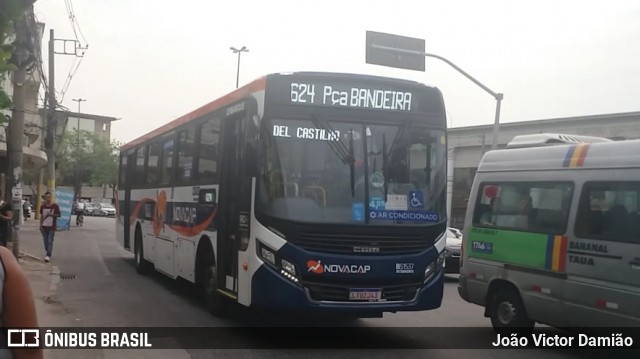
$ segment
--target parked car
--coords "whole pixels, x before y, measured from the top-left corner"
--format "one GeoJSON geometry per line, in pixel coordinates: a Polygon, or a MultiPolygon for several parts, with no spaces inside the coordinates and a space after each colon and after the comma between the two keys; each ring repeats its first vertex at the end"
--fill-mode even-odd
{"type": "Polygon", "coordinates": [[[111,216],[115,217],[116,211],[115,207],[111,204],[107,203],[100,203],[102,204],[98,204],[96,210],[93,211],[98,213],[97,214],[97,215],[102,216],[107,216],[111,217],[111,216]]]}
{"type": "Polygon", "coordinates": [[[92,203],[85,203],[85,206],[84,215],[89,216],[95,216],[96,214],[96,205],[92,203]]]}
{"type": "Polygon", "coordinates": [[[445,273],[459,273],[460,265],[460,260],[461,246],[463,239],[463,235],[461,231],[455,228],[449,227],[447,229],[447,235],[445,249],[445,273]]]}

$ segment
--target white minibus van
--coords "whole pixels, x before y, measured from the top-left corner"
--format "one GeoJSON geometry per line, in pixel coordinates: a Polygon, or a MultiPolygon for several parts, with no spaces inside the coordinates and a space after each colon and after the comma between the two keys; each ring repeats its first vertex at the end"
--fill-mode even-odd
{"type": "Polygon", "coordinates": [[[605,327],[640,326],[640,140],[612,141],[604,138],[551,134],[517,136],[505,149],[492,151],[485,154],[479,166],[471,190],[464,228],[459,287],[459,294],[465,300],[485,307],[485,316],[489,317],[496,331],[507,328],[522,328],[532,330],[536,322],[556,327],[605,327]]]}

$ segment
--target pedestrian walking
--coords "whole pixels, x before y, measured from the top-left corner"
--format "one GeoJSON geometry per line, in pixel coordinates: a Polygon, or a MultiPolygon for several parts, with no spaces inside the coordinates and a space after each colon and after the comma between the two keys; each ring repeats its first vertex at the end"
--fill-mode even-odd
{"type": "Polygon", "coordinates": [[[2,194],[0,192],[0,245],[6,247],[8,242],[9,232],[9,227],[12,222],[12,209],[11,204],[5,201],[2,194]]]}
{"type": "Polygon", "coordinates": [[[45,252],[44,262],[49,262],[52,254],[53,245],[56,228],[56,222],[58,217],[60,217],[60,210],[58,205],[52,202],[52,196],[50,192],[46,192],[43,197],[44,201],[40,210],[41,217],[40,224],[40,230],[43,236],[44,245],[46,253],[45,252]]]}

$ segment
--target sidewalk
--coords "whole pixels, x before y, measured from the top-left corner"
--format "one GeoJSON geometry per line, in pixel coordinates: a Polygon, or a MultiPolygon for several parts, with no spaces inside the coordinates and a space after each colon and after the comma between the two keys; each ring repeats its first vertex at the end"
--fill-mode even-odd
{"type": "MultiPolygon", "coordinates": [[[[26,274],[29,281],[35,302],[39,327],[67,327],[69,322],[68,311],[56,297],[57,292],[60,281],[60,269],[51,263],[43,262],[44,248],[42,237],[39,230],[39,221],[32,218],[23,224],[18,231],[20,251],[19,262],[26,274]]],[[[162,350],[156,349],[146,350],[142,349],[44,349],[44,359],[56,359],[60,358],[71,359],[109,359],[113,358],[124,359],[152,359],[174,359],[191,358],[185,350],[179,349],[162,350]]],[[[7,247],[12,248],[12,243],[7,247]]]]}
{"type": "MultiPolygon", "coordinates": [[[[61,325],[60,320],[52,311],[51,305],[56,303],[55,297],[58,284],[60,281],[60,271],[58,267],[49,263],[44,262],[41,254],[44,250],[42,241],[42,237],[39,231],[39,220],[30,219],[23,224],[18,231],[20,251],[19,262],[29,281],[33,295],[37,313],[38,323],[40,327],[53,327],[61,325]]],[[[44,355],[45,359],[54,358],[50,350],[45,350],[44,355]]],[[[12,250],[13,246],[11,241],[7,247],[12,250]]]]}
{"type": "MultiPolygon", "coordinates": [[[[42,327],[55,326],[60,324],[47,308],[47,304],[54,302],[58,284],[60,281],[60,272],[59,268],[51,263],[47,263],[43,261],[43,256],[44,248],[37,220],[31,219],[23,224],[18,231],[20,250],[20,255],[19,262],[26,274],[31,286],[36,306],[39,325],[42,327]]],[[[12,248],[11,241],[8,248],[12,248]]]]}

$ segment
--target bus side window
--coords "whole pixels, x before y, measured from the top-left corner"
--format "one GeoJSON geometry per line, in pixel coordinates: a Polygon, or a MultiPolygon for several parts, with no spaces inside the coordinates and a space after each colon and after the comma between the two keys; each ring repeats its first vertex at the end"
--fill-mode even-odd
{"type": "Polygon", "coordinates": [[[159,161],[161,154],[161,145],[159,141],[154,143],[150,144],[147,153],[148,159],[147,157],[146,176],[146,184],[149,186],[156,186],[158,181],[159,161]]]}
{"type": "Polygon", "coordinates": [[[176,172],[176,182],[179,184],[189,184],[190,182],[195,176],[193,172],[194,167],[195,141],[196,134],[195,127],[191,127],[184,131],[180,132],[178,143],[178,168],[176,172]]]}
{"type": "Polygon", "coordinates": [[[576,218],[576,227],[575,232],[578,237],[589,238],[596,238],[614,241],[631,242],[640,243],[640,216],[638,212],[637,204],[640,199],[640,183],[630,182],[593,182],[585,184],[581,198],[579,209],[576,218]]]}
{"type": "Polygon", "coordinates": [[[636,212],[630,214],[629,217],[630,224],[631,238],[636,244],[640,244],[640,212],[636,211],[636,212]]]}
{"type": "Polygon", "coordinates": [[[174,140],[172,137],[162,142],[162,163],[160,181],[160,185],[171,185],[174,156],[174,140]]]}
{"type": "Polygon", "coordinates": [[[217,182],[218,178],[217,174],[218,156],[218,150],[220,130],[220,118],[212,118],[203,123],[199,128],[200,134],[200,140],[198,146],[198,164],[197,162],[198,178],[198,182],[217,182]]]}

